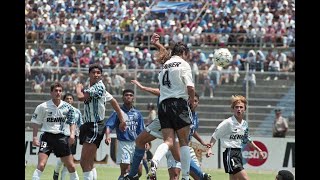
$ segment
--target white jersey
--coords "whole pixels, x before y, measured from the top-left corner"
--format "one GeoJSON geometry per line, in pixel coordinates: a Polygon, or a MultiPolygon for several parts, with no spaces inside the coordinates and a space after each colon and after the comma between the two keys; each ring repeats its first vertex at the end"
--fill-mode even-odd
{"type": "Polygon", "coordinates": [[[158,79],[159,77],[160,89],[160,94],[159,103],[161,103],[164,99],[173,98],[182,98],[186,100],[188,99],[187,85],[188,86],[192,86],[194,87],[192,76],[191,68],[188,62],[187,62],[180,57],[178,56],[172,56],[169,60],[164,63],[162,71],[159,74],[158,79]]]}
{"type": "Polygon", "coordinates": [[[107,93],[104,83],[100,80],[92,86],[87,89],[84,90],[85,93],[89,93],[89,98],[85,101],[84,102],[84,114],[83,121],[84,123],[89,122],[98,122],[104,119],[105,117],[105,106],[106,102],[111,100],[113,97],[108,91],[107,93]]]}
{"type": "Polygon", "coordinates": [[[242,147],[242,143],[245,144],[249,141],[252,141],[249,135],[249,131],[247,122],[243,119],[240,124],[234,116],[233,116],[222,121],[215,130],[215,131],[212,135],[213,138],[217,140],[219,139],[221,140],[222,148],[240,148],[242,147]]]}
{"type": "Polygon", "coordinates": [[[71,124],[75,122],[75,114],[74,109],[70,104],[66,102],[61,100],[60,105],[56,106],[51,99],[37,106],[33,115],[32,116],[31,122],[38,124],[42,124],[41,132],[47,132],[55,134],[59,134],[59,133],[63,134],[65,133],[65,128],[69,128],[70,127],[65,125],[67,124],[71,124]]]}
{"type": "MultiPolygon", "coordinates": [[[[78,109],[74,107],[73,106],[75,113],[75,125],[76,123],[75,134],[77,136],[79,136],[80,131],[80,127],[83,123],[81,111],[78,109]]],[[[65,133],[63,134],[70,135],[70,128],[68,127],[69,125],[67,124],[65,129],[65,133]]]]}

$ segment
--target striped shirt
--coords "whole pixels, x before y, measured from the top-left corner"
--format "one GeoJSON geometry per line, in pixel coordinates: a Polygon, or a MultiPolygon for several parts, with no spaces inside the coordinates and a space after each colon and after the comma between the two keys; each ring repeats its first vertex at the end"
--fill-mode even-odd
{"type": "Polygon", "coordinates": [[[160,96],[159,103],[161,103],[164,99],[175,98],[182,98],[186,100],[188,100],[189,95],[188,94],[187,90],[187,86],[191,86],[194,87],[192,76],[191,68],[188,62],[187,62],[180,57],[178,56],[172,56],[169,60],[164,63],[162,71],[159,74],[158,79],[159,77],[160,91],[160,96]]]}
{"type": "MultiPolygon", "coordinates": [[[[75,121],[76,125],[75,134],[77,136],[79,136],[80,131],[80,127],[83,123],[82,115],[80,110],[74,107],[73,106],[75,113],[75,121]]],[[[70,128],[65,128],[65,134],[69,134],[70,136],[70,128]]],[[[67,126],[69,126],[68,123],[67,126]]]]}
{"type": "Polygon", "coordinates": [[[215,131],[212,135],[213,138],[217,140],[220,139],[223,148],[242,148],[242,144],[246,144],[248,141],[252,141],[249,135],[249,131],[248,124],[245,120],[242,120],[240,124],[234,116],[233,116],[222,121],[215,130],[215,131]]]}
{"type": "Polygon", "coordinates": [[[88,99],[84,101],[84,114],[83,121],[84,123],[89,122],[98,122],[104,119],[105,117],[105,106],[106,102],[111,100],[114,97],[108,92],[107,92],[104,84],[101,80],[96,83],[90,87],[84,90],[85,93],[89,93],[89,97],[88,99]]]}
{"type": "Polygon", "coordinates": [[[74,109],[70,104],[66,102],[61,100],[59,105],[57,106],[54,104],[52,100],[51,100],[44,102],[37,106],[34,113],[33,114],[31,120],[31,122],[41,125],[42,123],[41,131],[43,132],[47,132],[55,134],[59,134],[59,133],[67,135],[69,134],[65,134],[65,128],[69,128],[70,127],[65,125],[75,123],[75,113],[74,109]]]}

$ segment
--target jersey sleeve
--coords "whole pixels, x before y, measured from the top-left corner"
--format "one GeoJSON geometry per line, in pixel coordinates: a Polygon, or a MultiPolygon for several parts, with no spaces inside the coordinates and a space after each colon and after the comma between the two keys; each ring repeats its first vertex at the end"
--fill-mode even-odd
{"type": "Polygon", "coordinates": [[[185,86],[190,86],[194,87],[193,79],[192,77],[192,73],[190,65],[186,62],[182,65],[184,65],[182,69],[182,78],[184,82],[187,85],[185,86]]]}
{"type": "Polygon", "coordinates": [[[105,90],[105,88],[100,82],[95,84],[89,88],[84,90],[85,93],[88,93],[91,98],[93,98],[97,99],[102,98],[103,94],[105,90]]]}
{"type": "Polygon", "coordinates": [[[212,137],[216,140],[220,139],[221,138],[227,134],[230,130],[230,126],[228,122],[228,121],[225,120],[221,122],[215,130],[213,134],[212,133],[212,137]]]}
{"type": "Polygon", "coordinates": [[[116,112],[114,111],[107,120],[105,126],[111,130],[113,130],[116,126],[117,120],[118,122],[118,117],[116,112]]]}
{"type": "Polygon", "coordinates": [[[244,135],[242,141],[243,144],[247,144],[248,142],[252,142],[252,140],[249,133],[249,128],[247,123],[247,121],[245,125],[246,127],[246,128],[244,132],[244,135]]]}
{"type": "Polygon", "coordinates": [[[76,119],[76,124],[79,128],[83,123],[82,115],[80,110],[76,109],[75,112],[75,113],[79,114],[78,115],[76,119]]]}
{"type": "Polygon", "coordinates": [[[44,109],[42,105],[38,105],[35,110],[35,111],[32,116],[31,121],[32,122],[38,124],[42,124],[44,120],[44,109]]]}
{"type": "Polygon", "coordinates": [[[69,124],[75,124],[76,122],[75,116],[76,118],[75,113],[75,112],[74,108],[70,105],[68,105],[69,107],[68,106],[69,109],[66,115],[67,119],[66,123],[69,124]]]}

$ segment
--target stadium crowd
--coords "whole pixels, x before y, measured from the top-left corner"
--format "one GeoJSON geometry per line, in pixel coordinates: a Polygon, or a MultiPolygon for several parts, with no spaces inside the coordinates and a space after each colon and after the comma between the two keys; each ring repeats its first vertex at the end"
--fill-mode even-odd
{"type": "MultiPolygon", "coordinates": [[[[48,81],[60,80],[70,91],[74,90],[74,83],[81,82],[87,82],[87,77],[77,70],[77,68],[86,68],[91,64],[97,62],[101,64],[104,69],[108,69],[105,74],[105,81],[109,86],[112,93],[119,94],[131,69],[142,69],[137,75],[138,79],[143,82],[157,83],[155,69],[159,69],[160,65],[156,63],[152,51],[144,46],[153,32],[160,34],[162,43],[166,46],[173,42],[183,41],[191,47],[192,51],[191,65],[196,83],[201,84],[203,89],[213,89],[223,83],[236,82],[240,76],[239,71],[245,70],[245,63],[249,62],[249,69],[253,72],[257,71],[262,72],[294,72],[295,54],[294,42],[295,38],[295,1],[279,0],[248,0],[192,1],[187,11],[174,11],[169,9],[164,13],[152,13],[152,8],[158,1],[141,0],[137,1],[125,1],[91,0],[87,1],[73,0],[26,0],[25,7],[25,30],[26,44],[25,61],[26,65],[25,72],[27,81],[33,80],[33,90],[40,89],[48,81]],[[212,59],[213,51],[206,53],[201,47],[238,47],[242,46],[249,47],[240,52],[237,48],[232,52],[234,61],[226,69],[215,65],[212,59]],[[120,45],[136,46],[129,50],[119,46],[109,47],[109,45],[116,42],[120,45]],[[271,47],[267,51],[258,47],[271,47]]],[[[276,73],[265,80],[275,80],[279,78],[276,73]]]]}

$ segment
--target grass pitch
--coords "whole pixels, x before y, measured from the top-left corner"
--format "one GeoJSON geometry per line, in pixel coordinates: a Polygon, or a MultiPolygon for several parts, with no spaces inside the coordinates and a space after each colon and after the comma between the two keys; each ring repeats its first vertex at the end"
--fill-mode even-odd
{"type": "MultiPolygon", "coordinates": [[[[98,180],[117,180],[119,175],[120,175],[120,168],[118,167],[113,167],[105,165],[96,165],[97,172],[98,176],[98,180]]],[[[277,173],[278,172],[270,171],[258,171],[246,170],[249,176],[250,180],[274,180],[277,173]]],[[[212,175],[212,179],[215,180],[228,180],[229,178],[228,174],[225,173],[223,169],[204,169],[204,172],[210,173],[212,175]]],[[[53,165],[47,165],[41,177],[41,180],[52,180],[52,178],[54,167],[53,165]]],[[[158,180],[168,180],[169,178],[168,172],[167,169],[163,168],[159,168],[157,172],[157,174],[158,180]]],[[[35,165],[27,165],[26,169],[25,170],[25,180],[30,180],[32,179],[32,175],[36,167],[35,165]]],[[[77,164],[77,170],[79,177],[80,180],[83,179],[83,176],[81,168],[79,164],[77,164]]],[[[142,180],[146,179],[145,169],[143,167],[143,175],[139,178],[142,180]]]]}

